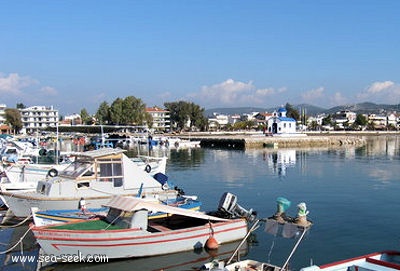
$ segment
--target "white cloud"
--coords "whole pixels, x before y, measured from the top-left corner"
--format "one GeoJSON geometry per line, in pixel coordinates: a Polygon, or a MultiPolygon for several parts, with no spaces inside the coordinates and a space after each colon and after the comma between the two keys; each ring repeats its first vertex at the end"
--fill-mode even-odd
{"type": "Polygon", "coordinates": [[[333,106],[339,105],[343,105],[348,103],[348,99],[341,94],[343,93],[337,92],[331,97],[330,101],[331,99],[331,105],[335,105],[333,106]]]}
{"type": "Polygon", "coordinates": [[[48,95],[54,96],[58,94],[57,90],[55,88],[47,86],[43,87],[42,87],[40,91],[43,94],[47,96],[48,95]]]}
{"type": "Polygon", "coordinates": [[[252,81],[246,82],[236,81],[232,79],[228,79],[224,81],[210,86],[202,86],[200,92],[189,94],[188,97],[199,100],[203,104],[218,106],[248,106],[257,105],[264,106],[270,103],[270,97],[282,92],[286,91],[286,88],[275,89],[273,88],[263,88],[257,89],[252,81]]]}
{"type": "Polygon", "coordinates": [[[400,102],[400,85],[392,81],[378,81],[374,82],[370,85],[363,91],[358,94],[357,97],[360,101],[369,101],[377,103],[385,103],[392,104],[400,102]]]}
{"type": "Polygon", "coordinates": [[[389,81],[385,81],[383,82],[375,82],[370,86],[367,88],[366,93],[379,93],[387,90],[396,84],[393,83],[395,82],[389,81]]]}
{"type": "Polygon", "coordinates": [[[19,74],[15,73],[10,73],[9,75],[5,75],[2,73],[0,73],[0,93],[18,95],[22,94],[21,90],[28,87],[35,85],[39,83],[38,81],[27,76],[20,76],[19,74]]]}
{"type": "Polygon", "coordinates": [[[324,91],[324,87],[318,87],[320,88],[313,89],[305,92],[301,94],[302,99],[307,103],[312,102],[316,100],[319,100],[322,96],[323,98],[324,91]]]}
{"type": "Polygon", "coordinates": [[[171,92],[167,91],[158,95],[158,99],[159,97],[160,99],[165,101],[171,98],[172,94],[171,96],[171,92]]]}

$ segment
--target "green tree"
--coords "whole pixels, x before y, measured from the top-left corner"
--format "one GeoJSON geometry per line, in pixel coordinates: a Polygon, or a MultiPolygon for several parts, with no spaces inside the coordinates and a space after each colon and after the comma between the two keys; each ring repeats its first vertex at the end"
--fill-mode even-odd
{"type": "Polygon", "coordinates": [[[190,127],[192,128],[193,126],[203,131],[207,129],[206,128],[208,124],[208,120],[204,115],[204,108],[201,108],[199,105],[192,103],[191,102],[189,106],[190,110],[190,121],[191,119],[190,127]]]}
{"type": "Polygon", "coordinates": [[[17,109],[24,109],[27,107],[22,103],[17,103],[16,106],[17,109]]]}
{"type": "Polygon", "coordinates": [[[99,123],[100,124],[107,124],[111,121],[110,116],[110,107],[106,101],[105,101],[101,103],[95,115],[97,120],[99,123]]]}
{"type": "Polygon", "coordinates": [[[80,115],[82,122],[82,124],[89,124],[91,121],[92,120],[91,117],[85,108],[83,108],[82,110],[81,108],[80,115]]]}
{"type": "Polygon", "coordinates": [[[366,126],[368,122],[368,121],[367,117],[362,114],[357,114],[356,116],[355,123],[358,125],[362,126],[366,126]]]}
{"type": "Polygon", "coordinates": [[[122,123],[126,124],[141,125],[146,121],[146,106],[142,101],[142,100],[133,96],[129,96],[124,99],[122,103],[123,105],[123,114],[122,123]]]}
{"type": "Polygon", "coordinates": [[[207,120],[204,115],[204,109],[194,103],[182,101],[176,102],[170,102],[164,103],[164,107],[170,112],[171,127],[173,127],[178,130],[182,130],[189,126],[190,130],[194,126],[202,130],[206,128],[207,124],[207,120]]]}
{"type": "Polygon", "coordinates": [[[8,108],[6,109],[5,110],[5,123],[11,126],[12,129],[14,134],[18,133],[22,128],[23,127],[21,117],[20,111],[18,109],[8,108]]]}
{"type": "Polygon", "coordinates": [[[313,120],[309,125],[308,128],[313,131],[319,130],[320,127],[319,126],[317,122],[318,121],[313,120]]]}
{"type": "Polygon", "coordinates": [[[119,98],[118,98],[112,102],[110,109],[110,118],[112,123],[117,125],[122,124],[122,123],[124,119],[123,113],[124,115],[123,104],[123,99],[119,98]]]}
{"type": "Polygon", "coordinates": [[[322,119],[322,124],[323,126],[327,125],[331,125],[333,124],[332,117],[330,114],[329,115],[322,119]]]}
{"type": "Polygon", "coordinates": [[[292,119],[298,120],[300,119],[300,115],[297,109],[296,109],[291,105],[292,104],[286,103],[285,108],[287,111],[287,117],[294,118],[292,119]]]}

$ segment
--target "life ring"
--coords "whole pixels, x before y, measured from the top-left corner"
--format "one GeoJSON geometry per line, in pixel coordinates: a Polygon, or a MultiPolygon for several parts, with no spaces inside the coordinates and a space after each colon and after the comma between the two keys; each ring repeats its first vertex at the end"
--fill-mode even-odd
{"type": "Polygon", "coordinates": [[[151,166],[150,165],[146,165],[145,170],[148,174],[149,173],[151,172],[151,166]]]}
{"type": "Polygon", "coordinates": [[[56,177],[58,175],[58,171],[55,169],[53,168],[48,171],[48,176],[52,177],[56,177]]]}

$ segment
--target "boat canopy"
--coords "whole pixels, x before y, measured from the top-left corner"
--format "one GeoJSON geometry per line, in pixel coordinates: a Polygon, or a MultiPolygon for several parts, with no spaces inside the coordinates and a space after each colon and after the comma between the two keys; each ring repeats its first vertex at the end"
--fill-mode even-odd
{"type": "Polygon", "coordinates": [[[204,214],[200,212],[182,208],[167,205],[154,202],[154,200],[148,200],[139,198],[124,196],[115,196],[106,204],[104,206],[124,211],[131,212],[142,210],[147,210],[154,213],[161,212],[172,214],[185,216],[207,220],[214,221],[229,221],[226,219],[217,217],[204,214]]]}
{"type": "Polygon", "coordinates": [[[111,155],[115,155],[120,154],[126,152],[126,150],[117,148],[101,148],[103,149],[94,150],[83,152],[73,153],[77,156],[82,157],[87,157],[93,159],[111,155]]]}

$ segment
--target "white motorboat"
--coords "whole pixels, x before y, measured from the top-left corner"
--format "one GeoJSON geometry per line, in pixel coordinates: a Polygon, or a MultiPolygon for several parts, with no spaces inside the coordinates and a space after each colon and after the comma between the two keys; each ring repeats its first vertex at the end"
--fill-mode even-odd
{"type": "Polygon", "coordinates": [[[72,163],[62,171],[58,172],[58,176],[44,180],[40,180],[37,185],[36,191],[2,191],[0,193],[2,200],[13,214],[18,217],[28,217],[31,213],[31,208],[35,207],[41,210],[72,209],[76,209],[81,198],[84,198],[90,208],[97,208],[108,202],[111,197],[115,195],[123,195],[136,196],[139,194],[143,197],[156,197],[162,200],[167,200],[170,198],[174,198],[182,191],[179,189],[170,189],[168,179],[164,174],[159,174],[157,179],[152,176],[125,155],[122,149],[103,148],[98,150],[76,153],[72,163]]]}

